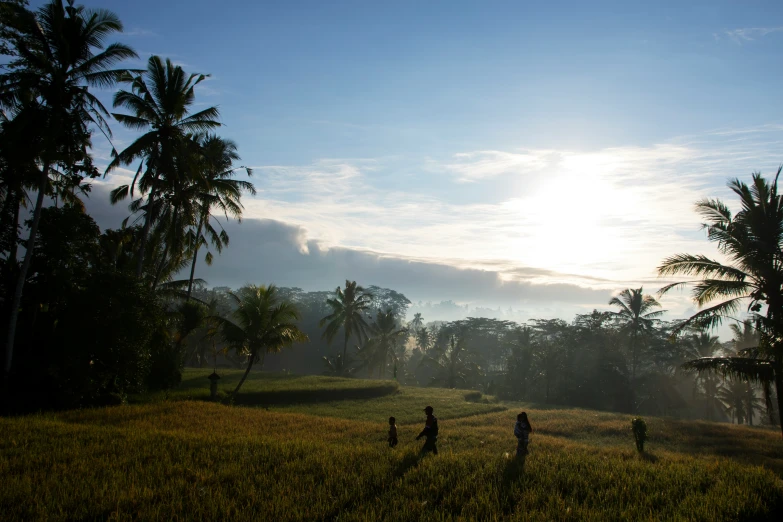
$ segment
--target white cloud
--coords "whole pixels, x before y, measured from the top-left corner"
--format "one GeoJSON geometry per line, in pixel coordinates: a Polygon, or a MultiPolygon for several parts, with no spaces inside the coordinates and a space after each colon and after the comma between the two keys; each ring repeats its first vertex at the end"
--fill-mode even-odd
{"type": "Polygon", "coordinates": [[[534,172],[539,171],[546,167],[554,151],[528,151],[520,153],[491,150],[489,151],[479,151],[454,154],[455,162],[443,166],[448,170],[456,174],[458,182],[474,182],[510,173],[527,172],[534,172]]]}
{"type": "MultiPolygon", "coordinates": [[[[583,288],[607,292],[642,284],[652,292],[665,282],[656,278],[655,269],[665,257],[681,252],[715,254],[714,248],[705,240],[692,204],[702,197],[719,197],[734,203],[724,184],[731,176],[746,179],[755,169],[771,174],[782,159],[783,131],[778,125],[754,129],[720,130],[650,146],[629,146],[590,150],[558,150],[466,151],[447,158],[407,161],[402,169],[395,165],[400,159],[329,158],[307,165],[265,165],[254,167],[258,196],[244,198],[247,218],[274,219],[295,227],[299,254],[323,256],[336,251],[367,255],[364,259],[400,261],[387,266],[398,267],[406,263],[427,263],[496,274],[498,284],[535,288],[561,284],[565,290],[583,288]],[[398,184],[399,171],[420,173],[398,184]],[[464,184],[467,174],[478,172],[469,185],[464,184]]],[[[681,310],[688,300],[685,296],[668,298],[665,307],[681,310]]],[[[248,272],[263,273],[263,266],[248,266],[247,280],[255,279],[248,272]]],[[[116,183],[113,175],[103,183],[116,183]]],[[[124,183],[131,172],[122,172],[124,183]]]]}
{"type": "Polygon", "coordinates": [[[728,30],[724,32],[725,35],[736,43],[741,45],[742,43],[756,40],[764,37],[770,34],[783,31],[783,27],[757,27],[753,28],[741,28],[732,30],[728,30]]]}

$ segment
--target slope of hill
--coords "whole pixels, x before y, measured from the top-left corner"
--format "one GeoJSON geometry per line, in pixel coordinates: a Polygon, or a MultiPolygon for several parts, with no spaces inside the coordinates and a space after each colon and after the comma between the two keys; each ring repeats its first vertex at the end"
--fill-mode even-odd
{"type": "MultiPolygon", "coordinates": [[[[190,400],[171,400],[107,408],[0,419],[0,477],[0,509],[4,520],[140,519],[393,520],[515,520],[538,519],[577,520],[648,520],[671,519],[708,520],[777,520],[783,510],[783,444],[775,431],[718,424],[649,419],[651,437],[648,453],[640,457],[633,448],[627,416],[593,411],[527,408],[535,429],[530,454],[523,468],[511,458],[515,447],[512,429],[516,405],[465,401],[466,391],[406,388],[380,396],[356,397],[356,389],[379,387],[379,382],[253,375],[249,391],[331,390],[323,402],[314,395],[289,403],[275,402],[261,409],[190,400]],[[421,443],[413,441],[420,428],[424,403],[432,403],[441,421],[440,454],[418,458],[421,443]],[[400,445],[394,450],[385,446],[386,420],[391,414],[398,418],[400,445]],[[342,401],[334,390],[351,391],[342,401]]],[[[183,388],[170,397],[186,396],[205,375],[189,372],[183,388]]]]}

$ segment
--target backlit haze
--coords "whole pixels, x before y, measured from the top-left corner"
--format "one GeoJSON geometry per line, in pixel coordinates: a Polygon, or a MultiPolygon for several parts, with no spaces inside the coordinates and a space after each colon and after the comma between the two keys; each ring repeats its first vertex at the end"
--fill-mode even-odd
{"type": "MultiPolygon", "coordinates": [[[[225,127],[219,134],[237,141],[243,164],[254,167],[257,197],[244,197],[245,221],[228,226],[232,244],[209,268],[201,263],[195,272],[212,286],[270,282],[312,290],[333,289],[347,279],[401,290],[429,320],[484,314],[520,320],[539,317],[572,319],[574,314],[604,308],[613,292],[642,285],[651,294],[662,285],[654,270],[666,256],[681,252],[715,254],[705,239],[692,205],[701,197],[731,198],[724,184],[732,176],[747,180],[755,170],[772,176],[783,159],[783,130],[780,99],[783,11],[780,2],[261,2],[192,0],[188,2],[106,1],[95,4],[115,11],[126,25],[124,40],[140,52],[139,68],[152,53],[173,58],[188,71],[213,75],[197,89],[198,106],[219,105],[225,127]],[[425,306],[450,299],[455,305],[425,306]]],[[[121,170],[94,184],[88,207],[103,227],[119,227],[127,205],[109,206],[107,191],[131,178],[121,170]]],[[[686,294],[673,294],[661,300],[671,319],[693,311],[686,294]]],[[[122,148],[133,136],[114,123],[115,147],[122,148]]],[[[109,146],[96,137],[96,148],[107,162],[109,146]]]]}

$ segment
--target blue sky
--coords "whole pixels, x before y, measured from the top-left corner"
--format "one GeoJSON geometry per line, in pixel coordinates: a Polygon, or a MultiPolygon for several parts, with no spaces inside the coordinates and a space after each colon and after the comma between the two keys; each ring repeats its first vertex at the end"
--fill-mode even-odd
{"type": "MultiPolygon", "coordinates": [[[[770,174],[783,160],[783,113],[779,93],[783,78],[783,6],[778,2],[362,2],[104,1],[86,3],[116,11],[128,31],[123,37],[145,60],[151,53],[171,58],[189,71],[213,75],[198,92],[199,104],[220,106],[225,127],[220,133],[237,141],[244,163],[255,167],[259,196],[246,202],[248,217],[275,219],[295,230],[301,256],[314,248],[357,250],[391,258],[495,273],[498,287],[516,282],[535,285],[563,284],[612,292],[630,285],[661,286],[653,271],[664,257],[681,251],[714,253],[699,232],[693,202],[704,195],[726,197],[725,182],[731,176],[747,177],[757,169],[770,174]]],[[[216,285],[223,281],[219,261],[201,274],[216,285]]],[[[686,313],[687,298],[674,296],[667,307],[686,313]]],[[[125,180],[121,171],[105,181],[109,186],[125,180]]],[[[440,298],[419,287],[419,298],[440,298]]],[[[118,147],[133,137],[119,131],[118,147]]],[[[600,305],[592,293],[583,308],[600,305]]],[[[247,281],[258,276],[248,267],[247,281]]],[[[529,297],[520,289],[520,304],[529,297]]]]}

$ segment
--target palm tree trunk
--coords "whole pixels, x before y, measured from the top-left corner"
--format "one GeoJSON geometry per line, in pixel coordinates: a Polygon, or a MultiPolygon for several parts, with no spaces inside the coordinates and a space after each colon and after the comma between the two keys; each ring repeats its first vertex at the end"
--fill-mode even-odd
{"type": "Polygon", "coordinates": [[[20,208],[20,198],[15,192],[11,198],[9,193],[8,204],[14,204],[14,216],[12,228],[12,235],[10,248],[8,258],[9,267],[16,263],[18,250],[18,244],[17,233],[19,224],[20,208]]]}
{"type": "MultiPolygon", "coordinates": [[[[154,210],[155,200],[156,193],[153,188],[148,196],[147,211],[145,214],[145,222],[142,234],[141,242],[138,253],[138,257],[136,269],[136,275],[137,279],[140,279],[142,275],[146,245],[151,227],[154,218],[153,214],[154,210]]],[[[157,176],[156,174],[153,184],[157,181],[157,176]]]]}
{"type": "Polygon", "coordinates": [[[166,240],[166,242],[162,256],[155,273],[155,276],[151,287],[154,292],[158,284],[163,270],[165,266],[166,260],[170,246],[170,242],[166,240]]]}
{"type": "MultiPolygon", "coordinates": [[[[345,332],[344,341],[343,362],[343,369],[345,366],[347,351],[348,341],[349,337],[349,333],[348,329],[344,328],[345,332]]],[[[360,343],[361,345],[361,341],[360,339],[360,343]]]]}
{"type": "Polygon", "coordinates": [[[248,364],[248,366],[240,381],[235,389],[232,394],[235,397],[241,387],[245,381],[251,369],[256,358],[256,353],[252,351],[248,364]]]}
{"type": "Polygon", "coordinates": [[[7,406],[11,407],[8,397],[8,389],[13,356],[16,328],[23,289],[30,266],[38,230],[50,167],[47,162],[42,170],[39,182],[38,193],[31,226],[24,258],[17,280],[15,289],[11,304],[10,315],[5,348],[5,357],[3,369],[3,399],[8,401],[7,406]]]}
{"type": "Polygon", "coordinates": [[[200,245],[200,240],[201,232],[204,220],[203,215],[199,220],[196,237],[196,242],[194,248],[193,260],[192,260],[187,293],[186,301],[189,301],[191,297],[195,269],[197,260],[197,256],[200,245]]]}
{"type": "Polygon", "coordinates": [[[632,373],[631,377],[630,388],[630,404],[632,413],[636,413],[636,378],[637,356],[637,350],[636,335],[634,330],[631,336],[632,373]]]}
{"type": "Polygon", "coordinates": [[[775,362],[775,379],[776,391],[778,406],[778,421],[781,427],[781,434],[783,437],[783,355],[777,355],[775,362]]]}

